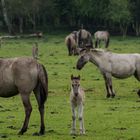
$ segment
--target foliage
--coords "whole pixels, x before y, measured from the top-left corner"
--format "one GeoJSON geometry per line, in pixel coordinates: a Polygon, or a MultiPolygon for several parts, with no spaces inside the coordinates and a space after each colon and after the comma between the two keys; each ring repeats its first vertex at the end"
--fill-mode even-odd
{"type": "MultiPolygon", "coordinates": [[[[84,28],[90,29],[95,31],[99,29],[100,30],[111,30],[112,32],[116,32],[116,30],[120,30],[122,34],[126,35],[127,31],[128,27],[129,29],[128,31],[133,31],[133,28],[136,33],[136,35],[139,35],[140,25],[140,1],[138,0],[82,0],[29,0],[4,0],[6,4],[6,8],[8,12],[8,17],[9,17],[15,31],[16,32],[23,32],[26,30],[34,32],[38,30],[42,30],[49,29],[50,27],[54,29],[56,27],[61,29],[65,27],[69,28],[73,28],[73,29],[81,27],[82,23],[84,26],[84,28]]],[[[2,18],[2,12],[0,12],[0,18],[2,18]]],[[[4,22],[4,17],[3,20],[4,22]]]]}
{"type": "Polygon", "coordinates": [[[125,36],[127,31],[127,27],[128,27],[131,21],[131,14],[129,9],[128,0],[122,0],[124,1],[120,0],[110,0],[110,2],[109,9],[110,9],[108,14],[108,18],[114,22],[114,23],[118,23],[120,25],[120,29],[124,36],[125,36]]]}
{"type": "Polygon", "coordinates": [[[140,1],[138,0],[130,0],[130,4],[129,7],[130,5],[130,10],[133,16],[132,17],[132,24],[134,25],[132,25],[134,29],[136,32],[137,37],[139,34],[140,36],[140,9],[139,11],[140,5],[140,1]]]}

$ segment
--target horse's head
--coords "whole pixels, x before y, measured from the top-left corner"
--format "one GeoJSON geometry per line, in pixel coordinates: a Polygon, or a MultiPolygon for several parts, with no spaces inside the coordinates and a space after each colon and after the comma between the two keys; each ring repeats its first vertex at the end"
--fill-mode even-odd
{"type": "Polygon", "coordinates": [[[72,87],[74,95],[75,96],[77,97],[79,92],[80,82],[80,75],[76,77],[76,76],[71,75],[72,87]]]}
{"type": "Polygon", "coordinates": [[[78,70],[81,70],[88,61],[89,61],[90,57],[88,52],[90,51],[90,50],[86,48],[87,49],[82,49],[80,52],[80,57],[77,62],[76,67],[78,70]]]}

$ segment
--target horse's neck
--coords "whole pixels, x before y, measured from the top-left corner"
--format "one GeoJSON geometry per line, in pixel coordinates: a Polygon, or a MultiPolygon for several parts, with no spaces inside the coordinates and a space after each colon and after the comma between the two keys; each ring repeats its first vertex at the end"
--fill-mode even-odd
{"type": "Polygon", "coordinates": [[[89,61],[96,65],[98,67],[103,64],[101,63],[105,63],[104,62],[108,57],[108,55],[103,53],[99,54],[95,52],[94,52],[90,54],[90,58],[89,61]]]}

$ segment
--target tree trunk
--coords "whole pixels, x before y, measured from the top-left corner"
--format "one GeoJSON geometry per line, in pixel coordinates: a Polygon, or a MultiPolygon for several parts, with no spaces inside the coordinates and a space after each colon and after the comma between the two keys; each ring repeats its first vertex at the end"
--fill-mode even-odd
{"type": "Polygon", "coordinates": [[[22,33],[23,33],[23,18],[21,17],[19,17],[19,32],[22,33]]]}
{"type": "Polygon", "coordinates": [[[139,36],[140,34],[140,24],[136,21],[135,25],[134,23],[133,26],[134,31],[135,29],[136,35],[137,36],[139,36]]]}
{"type": "Polygon", "coordinates": [[[31,15],[29,13],[29,19],[32,24],[34,33],[36,30],[36,20],[35,22],[36,19],[35,14],[31,15]]]}
{"type": "Polygon", "coordinates": [[[9,33],[12,34],[13,34],[13,31],[11,23],[9,21],[8,14],[7,16],[7,11],[5,3],[5,0],[1,0],[2,7],[4,19],[6,24],[8,28],[9,33]]]}
{"type": "Polygon", "coordinates": [[[122,25],[124,24],[120,24],[120,29],[123,36],[123,38],[125,38],[127,33],[128,27],[126,24],[122,25]]]}

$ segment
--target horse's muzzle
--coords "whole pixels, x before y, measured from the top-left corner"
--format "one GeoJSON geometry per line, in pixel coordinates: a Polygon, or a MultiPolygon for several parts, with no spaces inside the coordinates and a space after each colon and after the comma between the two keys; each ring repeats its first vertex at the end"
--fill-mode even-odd
{"type": "Polygon", "coordinates": [[[77,91],[75,94],[76,98],[78,95],[77,91]]]}

